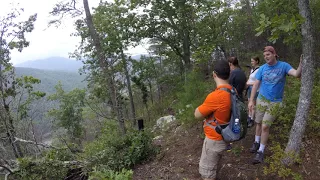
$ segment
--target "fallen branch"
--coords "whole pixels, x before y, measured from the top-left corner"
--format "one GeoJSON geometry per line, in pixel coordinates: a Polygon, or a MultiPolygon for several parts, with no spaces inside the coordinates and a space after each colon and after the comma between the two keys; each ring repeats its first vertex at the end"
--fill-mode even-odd
{"type": "MultiPolygon", "coordinates": [[[[0,169],[2,168],[7,171],[5,175],[5,179],[3,180],[7,180],[10,175],[14,174],[20,170],[19,164],[16,164],[18,163],[14,161],[11,163],[16,163],[12,166],[18,166],[13,169],[13,168],[8,167],[9,165],[4,164],[9,162],[5,161],[7,160],[0,159],[0,169]]],[[[81,168],[85,167],[88,163],[87,161],[56,161],[61,165],[69,169],[74,169],[81,168]]],[[[32,163],[32,166],[40,166],[46,161],[40,160],[36,160],[29,162],[32,163]]],[[[73,176],[75,175],[77,174],[73,174],[73,176]]],[[[79,172],[82,173],[82,171],[79,172]]]]}
{"type": "Polygon", "coordinates": [[[8,167],[7,167],[4,165],[0,164],[0,168],[1,167],[6,170],[10,173],[14,172],[12,171],[14,170],[12,170],[8,167]]]}
{"type": "MultiPolygon", "coordinates": [[[[17,172],[17,169],[13,169],[10,167],[10,163],[6,160],[4,159],[0,159],[0,168],[4,169],[4,170],[8,172],[5,174],[5,176],[4,180],[7,180],[9,175],[15,172],[16,170],[17,172]]],[[[15,163],[14,161],[11,163],[15,163]]]]}
{"type": "Polygon", "coordinates": [[[14,143],[18,142],[22,143],[33,144],[37,146],[41,146],[47,148],[60,149],[62,149],[51,145],[50,145],[42,143],[34,142],[36,141],[25,140],[20,138],[14,137],[15,141],[14,139],[14,143]]]}

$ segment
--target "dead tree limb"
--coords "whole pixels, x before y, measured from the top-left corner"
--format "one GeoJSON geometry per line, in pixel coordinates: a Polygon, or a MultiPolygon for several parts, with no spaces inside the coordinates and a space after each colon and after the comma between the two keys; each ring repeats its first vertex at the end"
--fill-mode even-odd
{"type": "Polygon", "coordinates": [[[41,146],[45,148],[60,149],[62,149],[51,145],[50,145],[42,143],[39,143],[34,141],[21,139],[21,138],[14,137],[15,141],[14,139],[14,143],[20,142],[19,143],[33,144],[37,146],[41,146]]]}

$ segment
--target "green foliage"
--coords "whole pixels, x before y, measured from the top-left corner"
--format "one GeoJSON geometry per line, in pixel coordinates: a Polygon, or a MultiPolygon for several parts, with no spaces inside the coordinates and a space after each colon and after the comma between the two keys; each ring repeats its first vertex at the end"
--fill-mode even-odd
{"type": "Polygon", "coordinates": [[[299,99],[300,92],[301,82],[295,78],[290,76],[291,77],[287,77],[287,84],[285,88],[283,106],[282,104],[281,108],[279,107],[278,115],[278,119],[276,120],[276,124],[273,125],[275,131],[279,133],[279,137],[277,134],[277,139],[287,141],[288,139],[288,135],[290,131],[293,124],[295,118],[295,114],[297,107],[299,99]]]}
{"type": "MultiPolygon", "coordinates": [[[[269,148],[271,149],[272,154],[273,155],[267,158],[266,157],[266,162],[269,163],[269,166],[265,166],[264,169],[264,174],[275,174],[280,177],[285,178],[287,178],[291,176],[296,180],[301,180],[302,178],[301,174],[299,174],[295,172],[291,169],[290,168],[285,166],[282,162],[283,159],[287,157],[287,155],[281,147],[279,143],[276,144],[269,148]]],[[[301,162],[301,159],[299,159],[292,154],[287,154],[296,162],[301,162]]]]}
{"type": "Polygon", "coordinates": [[[5,17],[0,17],[1,35],[0,40],[1,44],[0,51],[0,57],[1,65],[9,65],[10,55],[10,51],[14,49],[17,49],[20,53],[24,48],[29,46],[29,42],[25,39],[25,34],[28,33],[32,32],[34,28],[34,24],[37,18],[37,14],[32,15],[25,21],[19,22],[15,19],[19,18],[20,14],[23,10],[24,9],[12,9],[12,11],[4,16],[5,17]]]}
{"type": "Polygon", "coordinates": [[[234,146],[236,147],[232,147],[230,151],[236,156],[239,157],[243,151],[244,149],[244,147],[242,146],[234,146]]]}
{"type": "Polygon", "coordinates": [[[64,128],[68,130],[72,139],[77,139],[78,141],[82,134],[83,128],[81,124],[82,120],[83,122],[83,117],[82,113],[84,105],[85,95],[86,95],[85,90],[77,89],[75,89],[67,93],[66,94],[62,88],[62,86],[60,82],[56,87],[56,94],[54,94],[48,97],[49,100],[55,101],[55,100],[59,101],[59,109],[53,109],[48,112],[49,115],[54,117],[57,121],[57,125],[64,128]]]}
{"type": "Polygon", "coordinates": [[[61,146],[61,149],[52,149],[44,152],[43,157],[48,160],[51,161],[55,160],[64,161],[70,161],[76,158],[76,155],[71,152],[70,153],[70,149],[66,148],[63,149],[61,146]]]}
{"type": "Polygon", "coordinates": [[[316,72],[315,77],[313,90],[312,99],[308,120],[306,133],[311,136],[314,137],[320,137],[320,132],[319,134],[320,128],[320,118],[319,114],[320,110],[320,78],[319,80],[320,74],[320,70],[319,68],[316,72]]]}
{"type": "Polygon", "coordinates": [[[9,179],[13,179],[30,180],[38,179],[47,180],[58,180],[62,179],[66,177],[68,168],[64,165],[62,161],[49,159],[40,159],[42,160],[30,158],[21,158],[23,159],[19,159],[19,171],[15,172],[13,176],[9,176],[9,179]]]}
{"type": "Polygon", "coordinates": [[[88,174],[90,179],[100,179],[121,180],[132,179],[133,172],[130,168],[148,158],[156,152],[152,144],[152,137],[149,131],[139,131],[133,130],[126,134],[126,136],[118,136],[117,127],[116,123],[108,122],[101,135],[96,140],[85,145],[84,152],[80,153],[71,152],[69,148],[54,149],[43,152],[42,156],[35,158],[25,158],[19,159],[19,170],[12,175],[13,179],[27,179],[25,180],[34,179],[65,179],[69,170],[81,167],[83,175],[88,174]],[[73,165],[73,161],[79,163],[73,165]]]}
{"type": "Polygon", "coordinates": [[[177,119],[181,120],[183,124],[191,124],[195,123],[194,118],[194,112],[195,108],[202,104],[208,94],[212,91],[214,87],[214,83],[213,78],[212,80],[207,82],[202,80],[201,73],[194,71],[187,75],[187,81],[186,83],[178,93],[177,91],[177,98],[178,102],[176,108],[180,110],[178,110],[177,119]]]}
{"type": "Polygon", "coordinates": [[[154,153],[154,148],[151,143],[152,143],[152,137],[150,133],[146,131],[136,131],[134,130],[129,132],[124,136],[119,136],[117,131],[116,124],[112,123],[108,123],[101,135],[96,141],[89,143],[85,146],[85,150],[84,157],[90,160],[90,166],[99,168],[99,166],[112,170],[118,171],[129,168],[138,163],[146,159],[154,153]]]}
{"type": "Polygon", "coordinates": [[[23,76],[21,77],[16,79],[13,84],[12,88],[7,89],[7,93],[9,91],[11,95],[15,96],[20,93],[19,102],[17,103],[18,107],[18,116],[17,118],[21,120],[26,118],[29,116],[28,113],[30,110],[30,105],[36,100],[38,100],[42,98],[46,95],[46,93],[34,90],[34,86],[41,83],[41,81],[31,76],[23,76]],[[21,100],[24,99],[24,101],[21,100]]]}
{"type": "Polygon", "coordinates": [[[153,82],[157,82],[158,78],[157,73],[158,75],[159,71],[156,67],[156,59],[151,57],[149,57],[141,56],[140,60],[139,61],[135,60],[132,60],[133,67],[132,68],[132,80],[138,87],[141,91],[142,93],[142,99],[144,104],[147,104],[147,99],[149,95],[149,93],[153,93],[152,92],[148,92],[147,88],[147,84],[149,86],[149,90],[152,91],[152,86],[153,82]]]}
{"type": "Polygon", "coordinates": [[[258,8],[260,15],[259,27],[255,29],[257,32],[256,36],[260,36],[263,32],[270,32],[270,36],[268,40],[271,42],[275,43],[278,39],[283,38],[284,43],[289,44],[295,43],[296,44],[300,43],[302,37],[300,31],[300,26],[304,21],[304,20],[299,13],[297,3],[297,1],[293,0],[267,0],[259,3],[258,8]],[[269,9],[266,13],[265,9],[269,9]]]}
{"type": "Polygon", "coordinates": [[[102,170],[98,170],[94,168],[94,171],[90,172],[89,175],[89,180],[131,180],[133,175],[133,171],[131,170],[122,169],[120,172],[115,171],[108,169],[103,169],[102,167],[102,170]]]}
{"type": "Polygon", "coordinates": [[[142,93],[142,99],[144,104],[147,104],[148,96],[148,91],[145,85],[142,81],[141,77],[133,76],[131,79],[138,87],[141,91],[142,93]]]}

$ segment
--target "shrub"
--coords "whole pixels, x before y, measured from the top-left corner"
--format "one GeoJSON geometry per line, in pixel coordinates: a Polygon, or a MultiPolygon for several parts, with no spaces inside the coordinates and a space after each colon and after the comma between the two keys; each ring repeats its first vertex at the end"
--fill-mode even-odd
{"type": "Polygon", "coordinates": [[[98,165],[103,165],[107,169],[118,171],[130,168],[134,165],[146,159],[155,152],[152,143],[152,138],[151,134],[147,131],[139,131],[133,130],[129,132],[124,136],[119,136],[116,130],[115,125],[109,124],[103,133],[103,135],[93,142],[86,145],[85,149],[84,158],[88,160],[92,168],[98,165]]]}
{"type": "Polygon", "coordinates": [[[194,118],[194,112],[195,108],[199,106],[205,99],[208,94],[212,91],[214,87],[214,83],[212,79],[212,81],[204,81],[201,74],[193,71],[187,77],[188,80],[181,91],[177,93],[177,97],[178,103],[175,108],[178,109],[177,118],[178,119],[184,124],[191,124],[195,123],[194,118]]]}
{"type": "Polygon", "coordinates": [[[132,179],[133,171],[131,170],[122,169],[120,172],[114,171],[107,168],[100,167],[99,170],[96,168],[91,172],[89,174],[89,180],[130,180],[132,179]]]}
{"type": "Polygon", "coordinates": [[[64,179],[64,177],[66,177],[68,170],[62,162],[62,161],[50,159],[42,159],[26,158],[22,158],[20,159],[19,160],[19,170],[12,175],[9,176],[9,179],[33,180],[35,179],[50,180],[57,180],[64,179]]]}
{"type": "MultiPolygon", "coordinates": [[[[271,150],[273,155],[271,157],[267,158],[266,157],[266,162],[270,164],[269,165],[268,168],[266,165],[264,168],[264,174],[275,174],[280,177],[285,178],[287,178],[291,176],[294,178],[292,179],[298,180],[302,179],[302,176],[299,174],[295,172],[290,168],[285,166],[282,162],[282,158],[283,160],[287,156],[283,149],[281,147],[279,143],[275,144],[269,149],[271,150]]],[[[298,159],[293,155],[288,154],[296,161],[294,162],[300,162],[301,160],[302,159],[298,159]]]]}

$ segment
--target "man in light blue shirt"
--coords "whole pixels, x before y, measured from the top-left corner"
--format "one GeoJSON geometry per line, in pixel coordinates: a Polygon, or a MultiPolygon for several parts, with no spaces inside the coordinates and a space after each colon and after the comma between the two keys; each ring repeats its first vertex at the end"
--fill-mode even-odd
{"type": "Polygon", "coordinates": [[[277,55],[275,49],[271,46],[265,46],[263,53],[266,63],[260,67],[255,77],[257,79],[254,83],[251,94],[248,106],[249,110],[254,108],[254,98],[256,94],[258,87],[260,87],[259,95],[257,101],[256,116],[255,120],[256,124],[255,141],[249,151],[256,154],[253,163],[255,164],[263,162],[264,155],[264,151],[269,135],[269,130],[272,123],[276,118],[276,116],[271,114],[270,110],[276,106],[281,105],[283,97],[285,84],[286,80],[286,75],[290,75],[296,77],[301,77],[301,57],[299,66],[296,71],[290,64],[285,62],[277,60],[277,55]]]}

